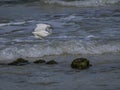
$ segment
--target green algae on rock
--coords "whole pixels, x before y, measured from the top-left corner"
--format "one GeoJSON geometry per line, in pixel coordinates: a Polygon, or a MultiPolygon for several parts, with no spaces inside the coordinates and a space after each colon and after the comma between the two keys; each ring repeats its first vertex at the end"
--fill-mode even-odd
{"type": "Polygon", "coordinates": [[[51,60],[47,62],[45,63],[47,64],[58,64],[55,60],[51,60]]]}
{"type": "Polygon", "coordinates": [[[10,65],[17,65],[20,66],[18,65],[22,66],[20,65],[25,65],[29,63],[28,61],[22,58],[19,58],[14,61],[10,63],[7,64],[10,65]]]}
{"type": "Polygon", "coordinates": [[[47,61],[40,59],[33,62],[33,63],[37,64],[44,63],[47,61]]]}
{"type": "Polygon", "coordinates": [[[89,68],[91,65],[89,62],[89,60],[85,58],[76,58],[78,59],[74,59],[71,64],[71,67],[75,69],[80,69],[81,70],[89,68]]]}

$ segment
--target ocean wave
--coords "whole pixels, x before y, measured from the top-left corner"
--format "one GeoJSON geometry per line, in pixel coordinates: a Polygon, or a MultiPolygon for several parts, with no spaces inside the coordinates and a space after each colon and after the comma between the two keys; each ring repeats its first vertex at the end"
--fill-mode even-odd
{"type": "Polygon", "coordinates": [[[73,6],[78,7],[89,7],[98,6],[102,6],[114,4],[120,4],[120,0],[0,0],[0,5],[9,4],[14,4],[12,5],[17,4],[21,4],[32,3],[36,4],[43,3],[41,4],[45,3],[48,4],[52,4],[66,6],[71,6],[75,7],[73,6]]]}
{"type": "Polygon", "coordinates": [[[35,22],[32,20],[28,21],[22,21],[14,22],[4,23],[0,23],[0,27],[7,26],[15,26],[24,25],[28,23],[35,22]]]}
{"type": "Polygon", "coordinates": [[[116,4],[120,3],[120,0],[44,0],[45,3],[52,4],[56,4],[64,6],[71,6],[75,7],[73,6],[78,7],[88,7],[99,6],[103,6],[107,5],[116,4]]]}
{"type": "Polygon", "coordinates": [[[0,23],[0,27],[13,25],[22,25],[26,23],[27,22],[22,21],[24,22],[16,22],[4,23],[0,23]]]}
{"type": "Polygon", "coordinates": [[[23,45],[25,44],[17,46],[18,45],[14,46],[13,45],[5,48],[1,50],[0,51],[0,60],[5,60],[12,59],[12,60],[16,58],[23,57],[23,58],[30,57],[41,57],[47,55],[54,55],[75,54],[83,54],[81,55],[88,54],[96,54],[113,53],[119,53],[120,51],[120,45],[119,41],[118,43],[113,42],[113,43],[104,44],[100,44],[99,42],[99,44],[95,42],[88,42],[80,40],[71,40],[67,41],[59,41],[59,42],[57,41],[39,44],[35,44],[29,45],[31,44],[27,45],[29,44],[23,45]]]}

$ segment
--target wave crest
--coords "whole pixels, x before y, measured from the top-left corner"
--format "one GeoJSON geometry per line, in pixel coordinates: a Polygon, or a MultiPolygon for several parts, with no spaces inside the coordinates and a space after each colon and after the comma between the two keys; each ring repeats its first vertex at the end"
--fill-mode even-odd
{"type": "Polygon", "coordinates": [[[16,46],[12,46],[5,48],[4,49],[0,51],[0,57],[1,57],[0,59],[3,60],[9,59],[13,59],[21,57],[41,57],[47,55],[54,55],[71,54],[95,54],[112,53],[119,53],[120,51],[120,43],[115,43],[103,44],[92,42],[93,43],[89,42],[81,41],[73,40],[73,41],[57,42],[53,42],[50,44],[46,43],[42,44],[26,45],[16,46]]]}
{"type": "Polygon", "coordinates": [[[82,7],[88,7],[99,6],[103,6],[107,5],[116,4],[120,2],[120,0],[83,0],[85,1],[81,0],[83,1],[79,0],[74,0],[76,1],[72,0],[68,1],[63,0],[65,1],[61,0],[46,0],[43,2],[51,4],[56,4],[64,6],[69,6],[82,7]]]}

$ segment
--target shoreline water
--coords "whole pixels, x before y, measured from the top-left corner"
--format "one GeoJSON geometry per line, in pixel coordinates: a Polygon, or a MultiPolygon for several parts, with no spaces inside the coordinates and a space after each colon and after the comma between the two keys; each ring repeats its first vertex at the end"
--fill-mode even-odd
{"type": "Polygon", "coordinates": [[[10,2],[0,3],[0,64],[1,62],[0,69],[0,90],[63,90],[120,90],[120,5],[119,7],[120,0],[77,0],[78,3],[74,2],[75,0],[72,0],[72,2],[65,0],[37,0],[37,2],[27,0],[28,2],[24,1],[21,3],[18,2],[21,0],[4,0],[10,2]],[[32,33],[38,23],[46,23],[51,25],[54,29],[52,34],[43,40],[35,39],[32,33]],[[71,64],[72,60],[80,57],[87,58],[93,66],[88,69],[82,70],[71,69],[71,64]],[[30,61],[30,63],[22,66],[5,65],[13,61],[18,58],[23,58],[30,61]],[[56,65],[38,64],[32,62],[39,59],[43,59],[47,61],[54,60],[58,62],[56,65]],[[84,5],[81,7],[78,5],[84,5]],[[49,1],[45,3],[45,1],[49,1]]]}
{"type": "Polygon", "coordinates": [[[59,63],[56,65],[36,64],[30,64],[22,66],[8,66],[0,65],[0,86],[1,90],[29,90],[36,90],[40,89],[49,90],[56,90],[54,89],[61,90],[61,89],[68,90],[78,90],[80,89],[85,90],[89,89],[90,90],[119,90],[120,86],[119,87],[120,79],[120,75],[119,77],[120,71],[120,58],[119,54],[108,54],[104,55],[75,55],[71,56],[71,55],[52,56],[42,57],[42,59],[49,60],[53,59],[57,61],[59,63]],[[93,66],[88,69],[84,70],[76,70],[71,68],[70,65],[71,61],[76,58],[78,58],[79,57],[84,57],[88,59],[93,66]],[[24,86],[25,84],[25,88],[24,86]]]}
{"type": "MultiPolygon", "coordinates": [[[[70,62],[74,59],[77,58],[79,58],[84,57],[92,60],[94,64],[95,63],[100,63],[108,61],[106,60],[113,62],[119,62],[119,56],[120,58],[119,54],[120,55],[119,53],[108,53],[104,54],[82,54],[84,55],[80,54],[69,54],[55,55],[47,55],[39,57],[19,57],[29,61],[30,62],[32,62],[39,59],[47,60],[47,61],[51,60],[55,60],[59,62],[60,60],[60,62],[62,61],[65,62],[63,61],[67,62],[65,61],[70,62]],[[95,59],[99,59],[98,60],[94,60],[94,58],[95,56],[95,59]],[[99,60],[100,58],[104,58],[101,60],[99,60]],[[69,57],[70,60],[68,60],[69,57]]],[[[17,58],[13,59],[0,60],[0,63],[8,63],[13,61],[17,59],[17,58]]]]}

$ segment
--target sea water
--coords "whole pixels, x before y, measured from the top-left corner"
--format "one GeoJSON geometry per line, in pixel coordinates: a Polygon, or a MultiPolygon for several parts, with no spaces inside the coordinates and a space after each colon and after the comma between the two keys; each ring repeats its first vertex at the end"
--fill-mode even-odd
{"type": "MultiPolygon", "coordinates": [[[[118,58],[120,54],[120,0],[0,0],[0,62],[15,60],[17,58],[34,58],[49,57],[48,60],[53,58],[50,57],[52,56],[59,61],[61,64],[55,67],[30,65],[21,67],[9,67],[1,66],[1,74],[0,78],[4,78],[0,81],[4,83],[2,84],[9,86],[4,90],[9,90],[9,87],[12,86],[11,88],[15,90],[21,90],[20,87],[24,90],[37,90],[41,89],[48,90],[62,90],[60,89],[69,90],[80,90],[80,88],[84,90],[119,90],[120,88],[118,84],[120,79],[119,74],[119,63],[120,59],[118,58]],[[75,73],[67,66],[71,60],[80,56],[85,56],[91,59],[95,65],[99,63],[105,63],[97,66],[89,71],[83,71],[83,73],[75,73]],[[36,27],[38,23],[49,24],[53,27],[53,31],[51,35],[42,39],[36,39],[32,33],[36,27]],[[103,71],[102,70],[106,72],[108,69],[108,73],[104,73],[98,73],[103,71]],[[65,60],[65,67],[61,66],[65,60]],[[106,80],[106,82],[102,84],[102,80],[106,80]],[[17,88],[15,83],[16,81],[19,88],[17,88]],[[79,80],[80,76],[85,78],[79,80]],[[107,83],[112,81],[115,80],[114,83],[107,83]],[[115,72],[113,68],[118,68],[115,72]],[[106,65],[109,61],[110,65],[106,65]],[[109,78],[106,77],[109,73],[109,78]],[[27,87],[22,87],[27,84],[27,87]],[[22,86],[18,84],[23,83],[22,86]],[[62,77],[65,80],[61,80],[62,77]],[[32,87],[31,84],[35,84],[32,87]],[[87,85],[89,86],[87,89],[87,85]]],[[[3,90],[4,87],[0,86],[3,90]]]]}
{"type": "Polygon", "coordinates": [[[0,60],[14,59],[20,57],[39,57],[47,55],[51,55],[72,54],[93,54],[114,53],[119,53],[120,51],[120,30],[119,32],[120,26],[120,13],[119,0],[64,0],[45,0],[30,1],[26,2],[17,0],[1,0],[0,3],[1,3],[0,10],[0,60]],[[34,30],[36,26],[36,24],[40,24],[38,23],[46,23],[51,25],[54,29],[52,35],[51,35],[43,40],[36,39],[33,35],[32,33],[34,30]]]}

